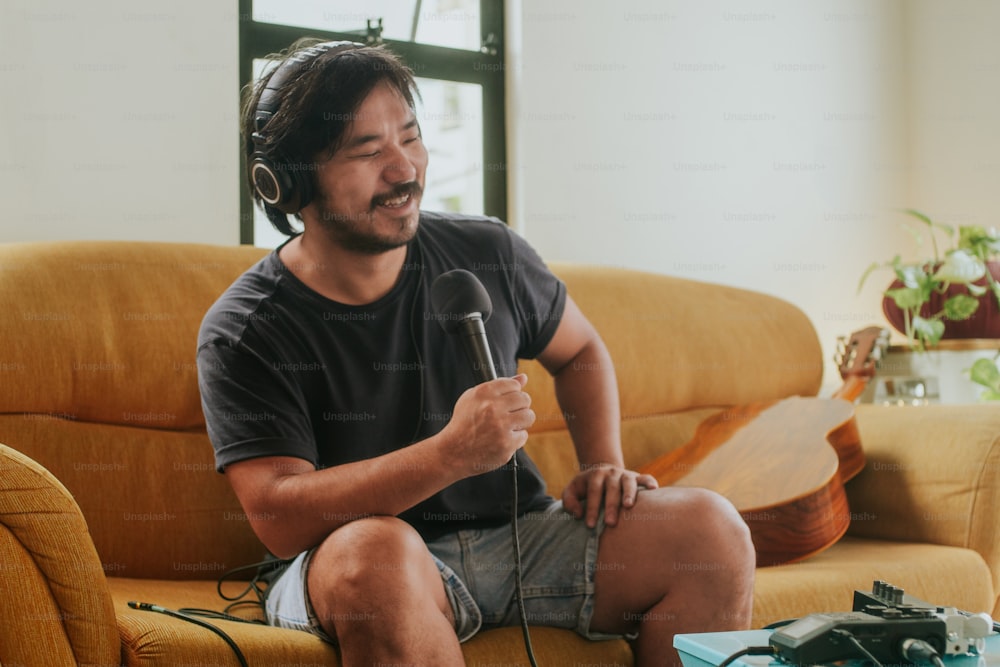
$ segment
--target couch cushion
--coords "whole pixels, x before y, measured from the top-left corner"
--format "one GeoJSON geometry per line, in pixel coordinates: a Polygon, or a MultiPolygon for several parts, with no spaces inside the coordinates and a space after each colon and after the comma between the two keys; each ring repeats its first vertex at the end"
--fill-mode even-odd
{"type": "Polygon", "coordinates": [[[854,590],[870,590],[873,580],[880,579],[904,588],[910,594],[934,605],[951,606],[974,612],[991,612],[994,598],[990,571],[982,557],[974,551],[955,547],[845,537],[828,550],[803,561],[781,566],[758,568],[756,576],[752,627],[760,627],[782,619],[799,617],[810,613],[851,610],[854,590]]]}

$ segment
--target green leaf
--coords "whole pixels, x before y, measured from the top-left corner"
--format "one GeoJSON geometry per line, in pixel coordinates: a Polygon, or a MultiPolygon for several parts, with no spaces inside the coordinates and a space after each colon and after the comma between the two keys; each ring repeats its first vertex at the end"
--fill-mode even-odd
{"type": "Polygon", "coordinates": [[[987,287],[972,283],[965,285],[970,294],[977,298],[982,296],[987,293],[988,290],[987,287]]]}
{"type": "Polygon", "coordinates": [[[913,327],[916,337],[923,341],[926,345],[931,346],[936,345],[940,340],[943,335],[945,328],[944,322],[938,320],[926,319],[916,315],[913,319],[913,327]]]}
{"type": "Polygon", "coordinates": [[[978,246],[987,235],[984,228],[980,226],[969,225],[959,226],[959,234],[958,247],[963,249],[972,250],[978,246]]]}
{"type": "Polygon", "coordinates": [[[934,274],[934,278],[942,282],[957,283],[968,283],[982,278],[987,271],[982,261],[963,250],[955,250],[948,254],[944,261],[934,274]]]}
{"type": "Polygon", "coordinates": [[[996,401],[1000,400],[1000,391],[990,390],[988,389],[980,393],[979,399],[982,401],[996,401]]]}
{"type": "Polygon", "coordinates": [[[891,298],[900,309],[906,310],[919,308],[927,300],[924,292],[921,288],[907,287],[891,289],[885,290],[885,296],[891,298]]]}
{"type": "MultiPolygon", "coordinates": [[[[947,224],[934,222],[926,215],[913,209],[906,209],[904,212],[916,218],[928,226],[930,238],[933,250],[933,259],[936,263],[939,258],[939,254],[937,244],[937,240],[934,231],[937,229],[943,231],[950,239],[954,234],[954,229],[947,224]]],[[[918,245],[922,245],[922,237],[918,234],[914,234],[916,240],[918,245]]]]}
{"type": "Polygon", "coordinates": [[[954,235],[954,228],[947,224],[933,221],[930,217],[923,213],[914,209],[905,209],[904,212],[926,224],[932,231],[936,228],[946,233],[949,237],[954,235]]]}
{"type": "Polygon", "coordinates": [[[897,278],[908,288],[921,288],[929,285],[930,281],[928,275],[922,266],[914,265],[905,265],[900,262],[898,256],[894,260],[893,267],[897,278]]]}
{"type": "Polygon", "coordinates": [[[935,226],[935,223],[926,215],[914,209],[905,209],[904,212],[905,213],[920,220],[925,223],[930,227],[935,226]]]}
{"type": "Polygon", "coordinates": [[[943,312],[946,318],[955,321],[967,319],[975,313],[979,305],[979,299],[965,294],[960,294],[947,299],[943,305],[943,312]]]}
{"type": "Polygon", "coordinates": [[[959,226],[959,238],[958,247],[969,250],[973,254],[984,260],[1000,251],[1000,235],[994,227],[988,230],[981,226],[959,226]]]}
{"type": "Polygon", "coordinates": [[[1000,370],[993,359],[986,358],[982,358],[975,361],[970,370],[970,379],[974,382],[983,386],[993,391],[1000,392],[1000,370]]]}
{"type": "Polygon", "coordinates": [[[864,284],[868,278],[875,270],[879,269],[882,265],[876,262],[874,262],[865,270],[860,279],[858,285],[857,289],[857,293],[861,292],[864,284]]]}

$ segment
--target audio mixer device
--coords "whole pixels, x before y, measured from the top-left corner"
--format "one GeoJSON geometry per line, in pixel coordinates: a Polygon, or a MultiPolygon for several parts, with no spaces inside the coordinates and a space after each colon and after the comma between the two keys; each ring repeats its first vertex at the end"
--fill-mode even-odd
{"type": "Polygon", "coordinates": [[[949,607],[937,607],[908,595],[901,589],[881,581],[875,581],[870,592],[855,590],[852,611],[809,615],[777,629],[769,636],[769,643],[775,655],[785,663],[799,665],[814,665],[850,659],[867,659],[877,664],[941,664],[941,657],[982,653],[987,636],[994,630],[995,624],[988,614],[972,614],[949,607]]]}

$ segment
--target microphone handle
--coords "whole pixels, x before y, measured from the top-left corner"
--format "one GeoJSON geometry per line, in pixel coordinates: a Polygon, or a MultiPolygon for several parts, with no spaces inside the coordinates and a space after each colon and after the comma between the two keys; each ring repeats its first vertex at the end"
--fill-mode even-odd
{"type": "Polygon", "coordinates": [[[481,314],[473,313],[460,322],[458,333],[460,335],[465,352],[479,383],[486,382],[497,378],[496,372],[490,350],[487,341],[484,325],[481,314]]]}

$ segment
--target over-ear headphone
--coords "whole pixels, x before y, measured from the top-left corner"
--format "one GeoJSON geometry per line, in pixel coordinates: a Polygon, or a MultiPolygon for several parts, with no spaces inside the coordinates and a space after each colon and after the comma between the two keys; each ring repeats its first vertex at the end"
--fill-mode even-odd
{"type": "Polygon", "coordinates": [[[297,213],[312,200],[312,179],[304,165],[291,165],[280,152],[267,145],[265,130],[267,124],[280,107],[280,92],[286,81],[293,77],[308,62],[325,53],[331,52],[335,54],[365,46],[364,44],[347,41],[331,41],[300,49],[280,64],[269,79],[257,102],[254,112],[252,140],[255,147],[248,166],[251,181],[256,192],[263,202],[287,214],[297,213]]]}

